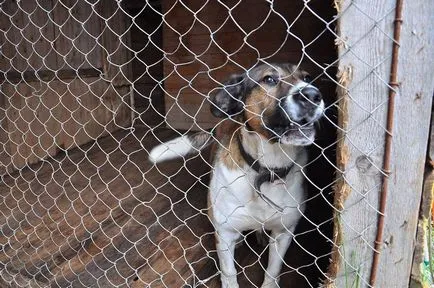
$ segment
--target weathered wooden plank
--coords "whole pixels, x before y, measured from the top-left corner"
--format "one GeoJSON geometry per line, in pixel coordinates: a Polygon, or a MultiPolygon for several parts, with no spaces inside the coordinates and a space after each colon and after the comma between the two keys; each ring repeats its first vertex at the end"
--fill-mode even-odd
{"type": "Polygon", "coordinates": [[[430,258],[429,248],[432,243],[433,239],[430,233],[429,225],[432,225],[432,219],[433,215],[432,212],[434,200],[433,196],[434,182],[434,171],[432,168],[425,172],[423,189],[416,235],[415,239],[414,252],[412,259],[411,276],[410,274],[409,288],[423,288],[429,285],[430,279],[426,277],[425,267],[426,259],[430,258]]]}
{"type": "MultiPolygon", "coordinates": [[[[379,198],[383,174],[382,172],[388,95],[388,84],[392,44],[393,26],[395,1],[370,1],[356,4],[351,1],[340,1],[339,29],[342,42],[340,48],[340,70],[350,72],[341,74],[341,81],[350,83],[340,97],[346,98],[345,106],[341,106],[345,124],[343,147],[339,152],[342,157],[345,170],[341,176],[347,188],[352,192],[348,195],[336,194],[343,203],[343,211],[336,216],[341,227],[342,242],[338,246],[341,259],[338,274],[335,283],[336,287],[368,287],[377,226],[379,198]]],[[[422,64],[432,58],[432,52],[425,47],[433,28],[422,28],[417,23],[432,21],[432,3],[420,2],[405,5],[399,55],[399,87],[395,111],[395,121],[392,148],[392,166],[387,203],[386,217],[380,266],[377,275],[376,287],[406,287],[408,284],[422,181],[432,95],[432,81],[423,77],[433,73],[431,66],[422,64]]]]}
{"type": "Polygon", "coordinates": [[[116,1],[111,0],[111,1],[100,2],[96,5],[97,9],[101,16],[98,20],[101,28],[102,29],[97,32],[101,34],[99,40],[102,47],[101,52],[103,57],[102,62],[102,66],[107,80],[112,82],[114,86],[130,85],[133,81],[131,76],[132,68],[129,62],[131,57],[130,52],[126,47],[131,47],[129,29],[131,20],[121,7],[121,3],[116,1]]]}
{"type": "Polygon", "coordinates": [[[102,30],[99,16],[94,13],[89,3],[81,3],[71,0],[58,2],[53,7],[52,11],[54,23],[50,26],[54,26],[56,35],[55,48],[58,55],[58,65],[57,69],[71,69],[102,68],[102,52],[98,44],[98,38],[102,30]]]}
{"type": "MultiPolygon", "coordinates": [[[[20,31],[24,26],[27,19],[17,3],[13,1],[9,1],[6,5],[2,5],[0,21],[0,26],[3,33],[0,33],[0,37],[2,44],[2,53],[0,53],[1,65],[1,70],[5,72],[13,69],[21,72],[26,70],[27,64],[18,51],[18,46],[22,38],[20,31]]],[[[22,48],[25,47],[26,41],[23,41],[22,48]]]]}
{"type": "MultiPolygon", "coordinates": [[[[11,171],[36,162],[49,156],[53,156],[60,150],[67,149],[78,146],[125,126],[130,122],[129,96],[127,87],[115,88],[99,78],[86,78],[85,80],[73,79],[66,82],[62,80],[54,80],[50,82],[37,82],[21,83],[17,85],[3,84],[2,91],[5,96],[4,103],[5,119],[8,123],[3,129],[7,136],[3,141],[5,149],[9,149],[10,165],[6,168],[11,171]]],[[[5,164],[9,163],[5,158],[5,164]]]]}
{"type": "Polygon", "coordinates": [[[434,75],[434,66],[425,64],[434,59],[434,53],[429,44],[433,41],[434,29],[432,25],[421,26],[420,23],[434,23],[434,15],[429,11],[434,11],[434,2],[420,1],[404,2],[403,19],[399,52],[398,78],[400,83],[399,92],[399,99],[396,103],[392,158],[392,172],[389,182],[389,198],[387,203],[384,239],[384,250],[381,255],[379,272],[376,287],[398,287],[404,283],[408,285],[410,276],[415,237],[423,184],[424,171],[429,131],[431,110],[433,98],[434,83],[429,75],[434,75]]]}
{"type": "Polygon", "coordinates": [[[15,1],[5,1],[2,5],[2,14],[0,22],[0,26],[2,31],[0,38],[2,45],[2,53],[0,62],[2,71],[18,71],[23,72],[27,70],[31,70],[35,71],[49,68],[56,69],[56,56],[53,52],[51,42],[54,41],[54,28],[50,23],[49,12],[43,10],[52,5],[52,0],[46,0],[40,1],[30,0],[16,3],[15,1]]]}
{"type": "MultiPolygon", "coordinates": [[[[183,163],[167,163],[160,166],[165,175],[151,168],[151,162],[143,161],[142,138],[145,130],[139,129],[134,136],[121,132],[99,140],[97,145],[88,144],[69,152],[67,157],[61,155],[43,165],[36,171],[25,169],[19,174],[5,178],[5,184],[0,186],[2,205],[13,209],[2,209],[2,227],[4,232],[0,240],[4,245],[0,255],[0,260],[16,278],[38,279],[44,283],[63,285],[72,283],[93,286],[98,281],[104,287],[113,287],[114,283],[125,283],[126,279],[134,277],[136,271],[151,259],[156,251],[164,252],[170,259],[185,251],[185,260],[193,265],[207,253],[202,249],[213,242],[203,240],[202,236],[213,229],[204,215],[198,218],[200,209],[206,208],[206,194],[202,184],[195,184],[209,167],[196,164],[199,159],[192,161],[182,169],[183,163]],[[183,244],[174,250],[166,249],[160,250],[172,235],[183,244]],[[166,175],[179,175],[167,183],[166,175]],[[9,193],[15,193],[14,198],[8,197],[9,193]],[[54,183],[61,183],[57,190],[54,183]],[[114,149],[120,145],[121,149],[114,149]]],[[[147,150],[158,142],[149,133],[143,144],[147,150]]],[[[162,140],[175,133],[172,131],[154,131],[162,140]]],[[[186,267],[179,262],[177,268],[186,267]]]]}
{"type": "Polygon", "coordinates": [[[82,80],[75,80],[68,84],[68,89],[71,93],[62,94],[57,92],[58,95],[62,95],[61,100],[65,113],[64,115],[59,115],[58,121],[63,123],[63,132],[61,142],[65,148],[78,146],[91,140],[95,140],[99,137],[125,126],[130,122],[130,110],[127,106],[129,100],[128,87],[122,87],[116,88],[102,80],[93,78],[89,78],[82,80]]]}
{"type": "Polygon", "coordinates": [[[6,108],[5,110],[6,102],[6,98],[3,94],[1,90],[0,91],[0,175],[3,175],[9,169],[6,167],[9,167],[11,162],[10,151],[10,147],[7,142],[6,140],[8,137],[7,131],[9,130],[8,125],[8,120],[6,117],[6,108]]]}
{"type": "Polygon", "coordinates": [[[431,166],[434,167],[434,105],[433,103],[431,114],[431,133],[429,137],[430,139],[430,144],[428,152],[429,158],[431,162],[431,166]]]}
{"type": "Polygon", "coordinates": [[[27,71],[20,73],[12,71],[13,72],[8,72],[0,76],[0,81],[6,81],[10,83],[16,84],[23,80],[27,82],[33,82],[41,80],[47,82],[53,80],[60,80],[74,79],[78,77],[84,78],[93,77],[97,77],[101,76],[102,72],[101,70],[92,68],[88,68],[84,69],[80,69],[76,70],[70,69],[62,70],[58,70],[55,72],[51,70],[27,71]]]}
{"type": "MultiPolygon", "coordinates": [[[[1,70],[2,91],[5,96],[2,107],[4,113],[3,128],[5,135],[2,147],[2,162],[8,166],[5,170],[10,171],[38,161],[50,155],[55,155],[57,150],[80,145],[126,125],[130,120],[130,111],[126,106],[130,102],[128,88],[123,87],[117,88],[98,78],[103,74],[102,50],[98,42],[102,29],[99,15],[94,12],[90,4],[73,1],[63,1],[55,3],[51,0],[35,1],[9,2],[2,3],[2,16],[0,22],[2,51],[1,70]],[[60,79],[69,81],[56,81],[60,79]]],[[[112,19],[127,26],[124,20],[116,16],[112,19]]],[[[126,50],[123,45],[118,52],[124,55],[126,50]]],[[[108,49],[109,53],[116,53],[112,49],[108,49]]]]}
{"type": "MultiPolygon", "coordinates": [[[[209,104],[205,102],[203,106],[199,110],[197,104],[182,104],[172,101],[168,101],[167,104],[169,105],[166,114],[166,119],[177,119],[178,123],[174,126],[172,122],[168,123],[168,127],[174,129],[186,129],[184,130],[192,129],[197,131],[214,127],[217,119],[209,113],[209,104]]],[[[186,94],[189,96],[195,96],[197,95],[186,94]]]]}
{"type": "Polygon", "coordinates": [[[1,287],[14,288],[26,287],[33,288],[42,287],[46,286],[46,283],[39,281],[35,279],[29,278],[23,275],[18,274],[13,277],[7,273],[3,270],[0,273],[0,283],[1,287]]]}
{"type": "Polygon", "coordinates": [[[336,214],[335,226],[340,225],[342,241],[339,245],[340,262],[331,264],[339,266],[335,287],[349,287],[353,285],[365,287],[369,280],[369,276],[372,259],[378,213],[379,189],[381,183],[384,146],[385,122],[387,111],[387,104],[388,87],[383,79],[388,79],[390,68],[390,61],[380,66],[374,71],[374,67],[391,53],[392,44],[389,38],[384,37],[382,30],[390,32],[393,19],[393,13],[388,15],[384,20],[378,23],[380,29],[372,29],[373,23],[362,11],[374,19],[382,19],[394,6],[394,1],[385,1],[375,4],[367,3],[360,9],[350,1],[342,1],[339,9],[342,13],[339,17],[340,37],[346,42],[339,47],[340,64],[339,64],[341,83],[349,83],[345,91],[338,96],[347,99],[341,103],[343,123],[343,144],[338,152],[343,160],[342,174],[339,176],[351,192],[348,197],[340,191],[347,191],[342,188],[336,195],[343,204],[342,211],[336,214]],[[360,19],[357,24],[352,19],[360,19]]]}
{"type": "MultiPolygon", "coordinates": [[[[148,284],[152,283],[152,287],[164,287],[164,285],[171,287],[186,285],[196,283],[197,279],[195,274],[208,264],[209,259],[206,252],[214,249],[212,228],[206,216],[191,215],[187,221],[172,229],[170,234],[166,233],[166,237],[157,242],[159,244],[155,251],[147,258],[147,263],[140,268],[137,274],[137,279],[133,279],[133,287],[141,287],[140,285],[148,284]]],[[[181,215],[184,220],[184,215],[178,211],[177,215],[181,215]]],[[[177,206],[184,207],[184,204],[177,206]]],[[[203,197],[202,201],[207,201],[203,197]]]]}
{"type": "Polygon", "coordinates": [[[100,16],[92,10],[92,6],[88,3],[79,3],[75,1],[63,1],[55,3],[51,0],[38,1],[33,0],[20,2],[8,1],[2,5],[5,11],[0,23],[2,34],[0,39],[3,44],[1,60],[3,71],[20,71],[18,72],[45,70],[58,70],[101,69],[104,65],[107,79],[114,80],[123,78],[130,73],[126,66],[121,69],[115,65],[121,65],[127,62],[129,58],[128,50],[119,41],[119,37],[115,33],[123,34],[122,39],[123,43],[128,44],[128,34],[125,29],[128,25],[128,18],[121,10],[115,11],[113,7],[118,7],[117,3],[113,1],[104,3],[98,11],[100,16]],[[105,10],[112,14],[108,15],[106,21],[101,19],[100,15],[106,16],[105,10]],[[118,31],[119,23],[123,26],[123,31],[118,31]],[[106,23],[111,23],[112,27],[108,28],[106,23]],[[113,64],[102,63],[107,61],[113,64]]]}
{"type": "Polygon", "coordinates": [[[53,69],[57,68],[57,62],[56,55],[53,50],[53,43],[55,39],[55,34],[53,25],[51,23],[50,14],[50,10],[53,5],[53,0],[48,0],[38,1],[33,0],[29,1],[24,1],[20,2],[20,7],[23,11],[26,24],[26,28],[22,31],[23,43],[27,43],[28,46],[25,52],[29,54],[29,57],[25,57],[29,67],[24,70],[34,70],[34,71],[47,69],[53,69]]]}
{"type": "MultiPolygon", "coordinates": [[[[39,138],[43,136],[43,131],[45,131],[44,122],[47,120],[43,115],[49,115],[49,111],[44,105],[40,105],[41,103],[39,96],[33,93],[33,91],[40,91],[42,94],[47,91],[47,86],[37,82],[33,82],[29,84],[21,84],[16,87],[9,84],[4,84],[2,88],[3,92],[6,97],[5,110],[8,123],[8,128],[7,132],[8,136],[5,140],[10,149],[11,161],[14,169],[18,169],[22,167],[27,163],[34,163],[38,161],[39,157],[43,157],[48,154],[43,152],[43,148],[49,149],[51,145],[45,146],[43,142],[39,145],[39,138]],[[43,119],[39,120],[37,116],[39,111],[43,119]]],[[[49,122],[47,126],[51,126],[49,122]]],[[[44,100],[48,100],[46,97],[44,100]]]]}

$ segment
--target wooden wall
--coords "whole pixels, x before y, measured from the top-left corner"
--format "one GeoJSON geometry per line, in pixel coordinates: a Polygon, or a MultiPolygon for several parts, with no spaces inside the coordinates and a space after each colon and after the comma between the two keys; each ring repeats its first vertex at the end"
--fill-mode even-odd
{"type": "Polygon", "coordinates": [[[128,20],[120,10],[115,1],[106,1],[93,6],[81,1],[66,0],[18,1],[7,0],[2,2],[0,12],[0,43],[2,50],[0,56],[0,81],[1,85],[0,118],[1,125],[0,134],[0,174],[17,169],[64,150],[80,145],[128,124],[130,119],[128,77],[130,68],[126,63],[130,56],[125,46],[128,42],[128,35],[123,35],[128,26],[128,20]]]}
{"type": "Polygon", "coordinates": [[[126,125],[130,118],[130,114],[125,105],[129,99],[128,89],[123,88],[115,88],[101,81],[97,78],[92,78],[64,80],[54,80],[48,83],[38,82],[21,83],[16,85],[8,84],[3,84],[0,97],[4,97],[4,116],[1,124],[3,133],[7,137],[1,139],[4,148],[2,163],[8,171],[21,168],[27,164],[35,163],[49,155],[54,156],[60,151],[64,151],[74,147],[79,146],[126,125]]]}
{"type": "MultiPolygon", "coordinates": [[[[166,58],[164,63],[166,120],[170,127],[187,129],[192,128],[208,128],[214,125],[217,120],[211,116],[206,98],[213,89],[219,86],[233,73],[239,73],[257,63],[259,58],[268,61],[304,63],[306,68],[317,74],[324,72],[302,53],[303,40],[306,52],[315,61],[321,65],[325,63],[332,63],[335,59],[333,36],[328,30],[324,32],[326,25],[304,6],[303,1],[290,1],[282,0],[274,1],[272,10],[268,1],[195,1],[191,0],[180,2],[172,0],[162,0],[162,8],[164,13],[163,44],[166,58]]],[[[324,6],[324,1],[311,1],[309,7],[327,21],[332,19],[334,12],[331,2],[324,6]]]]}
{"type": "MultiPolygon", "coordinates": [[[[339,27],[341,44],[339,51],[341,76],[339,80],[342,85],[340,106],[342,127],[338,154],[338,166],[343,172],[338,181],[336,192],[336,234],[335,261],[331,266],[332,278],[329,287],[374,287],[369,285],[376,238],[380,196],[385,172],[381,171],[385,152],[386,118],[388,111],[388,84],[391,68],[393,28],[396,0],[359,2],[349,1],[340,1],[339,27]],[[376,22],[372,19],[382,19],[376,22]]],[[[380,256],[375,287],[403,287],[408,287],[420,204],[429,130],[434,84],[432,77],[434,71],[433,66],[428,64],[433,58],[432,49],[427,49],[433,34],[433,27],[422,23],[432,23],[433,17],[434,2],[430,1],[417,0],[410,3],[404,0],[401,35],[399,45],[397,81],[399,85],[394,106],[394,122],[392,143],[391,164],[385,214],[384,228],[380,251],[380,256]]]]}

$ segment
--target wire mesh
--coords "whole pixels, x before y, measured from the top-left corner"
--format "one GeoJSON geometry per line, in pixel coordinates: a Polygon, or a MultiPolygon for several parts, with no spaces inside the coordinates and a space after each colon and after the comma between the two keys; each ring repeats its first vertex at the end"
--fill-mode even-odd
{"type": "MultiPolygon", "coordinates": [[[[0,0],[0,123],[0,196],[1,218],[0,284],[14,287],[219,287],[222,274],[214,235],[215,225],[208,216],[215,203],[207,198],[210,178],[217,177],[215,167],[221,160],[215,149],[196,147],[197,153],[154,165],[147,155],[156,146],[172,139],[202,131],[224,152],[222,135],[209,133],[228,121],[234,121],[243,130],[247,123],[236,118],[224,120],[213,117],[210,112],[210,100],[233,74],[245,74],[249,80],[255,80],[249,73],[254,65],[289,62],[308,71],[324,97],[325,105],[316,141],[309,147],[310,159],[295,165],[308,187],[306,196],[296,200],[291,209],[299,212],[300,218],[288,232],[293,240],[287,252],[282,254],[282,267],[268,287],[314,287],[333,279],[327,272],[333,248],[338,249],[345,270],[366,286],[370,261],[368,256],[360,258],[345,253],[345,247],[333,243],[333,225],[339,223],[351,238],[359,238],[357,255],[371,255],[374,251],[373,235],[376,228],[376,217],[360,225],[346,221],[345,214],[361,203],[367,214],[378,215],[376,192],[381,184],[381,162],[377,160],[384,145],[383,141],[372,141],[368,147],[361,139],[370,131],[372,138],[382,139],[385,129],[387,94],[362,102],[351,97],[369,82],[376,83],[387,92],[387,78],[377,71],[390,63],[390,53],[373,54],[368,58],[358,57],[358,45],[375,37],[387,38],[386,46],[394,41],[381,27],[393,14],[393,6],[377,15],[376,10],[364,11],[354,2],[337,13],[330,0],[327,6],[321,1],[191,1],[169,0],[156,1],[34,0],[22,1],[0,0]],[[349,43],[335,28],[344,13],[353,13],[368,26],[361,37],[349,43]],[[366,73],[349,87],[350,72],[338,71],[338,62],[346,57],[346,53],[356,57],[366,73]],[[336,146],[341,140],[360,156],[352,167],[336,163],[336,146]],[[349,186],[354,196],[341,211],[334,201],[333,187],[349,186]],[[358,118],[347,126],[336,118],[358,111],[358,118]],[[367,182],[356,183],[353,176],[362,170],[367,182]],[[344,111],[344,102],[351,106],[352,111],[344,111]],[[338,56],[336,48],[347,51],[338,56]]],[[[265,227],[265,221],[257,219],[264,228],[238,232],[235,253],[231,255],[240,287],[260,287],[267,269],[268,255],[276,240],[265,227]]],[[[244,203],[259,202],[270,211],[277,208],[260,197],[244,203]]],[[[296,86],[290,80],[282,79],[288,85],[296,86]]]]}

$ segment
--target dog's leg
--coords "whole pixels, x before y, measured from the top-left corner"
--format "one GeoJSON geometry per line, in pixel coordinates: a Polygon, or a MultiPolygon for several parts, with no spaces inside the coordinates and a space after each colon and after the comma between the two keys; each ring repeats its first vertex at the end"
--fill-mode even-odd
{"type": "Polygon", "coordinates": [[[263,247],[266,247],[269,243],[269,237],[268,233],[264,230],[256,230],[255,232],[256,240],[259,245],[263,247]]]}
{"type": "Polygon", "coordinates": [[[267,269],[265,273],[264,280],[261,288],[272,288],[279,287],[279,276],[282,266],[284,257],[293,237],[292,232],[284,231],[278,230],[280,231],[272,231],[269,248],[269,257],[267,269]]]}
{"type": "Polygon", "coordinates": [[[221,275],[222,288],[238,288],[239,286],[237,282],[237,273],[234,261],[234,254],[236,242],[240,235],[237,231],[230,230],[224,229],[218,229],[215,234],[216,239],[216,243],[217,253],[220,265],[221,275]]]}

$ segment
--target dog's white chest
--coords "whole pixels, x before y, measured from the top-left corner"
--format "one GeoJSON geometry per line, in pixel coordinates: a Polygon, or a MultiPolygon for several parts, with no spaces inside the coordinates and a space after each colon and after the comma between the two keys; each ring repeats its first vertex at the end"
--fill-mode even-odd
{"type": "Polygon", "coordinates": [[[296,168],[288,174],[285,180],[290,180],[288,181],[277,180],[272,183],[266,183],[262,184],[261,189],[262,197],[254,188],[254,181],[257,174],[253,172],[244,172],[240,170],[230,170],[223,165],[216,165],[211,183],[210,195],[210,199],[213,211],[213,222],[218,225],[229,225],[241,231],[243,230],[271,229],[282,226],[291,226],[296,224],[299,218],[299,214],[304,208],[303,202],[305,198],[305,192],[302,175],[296,168]]]}

